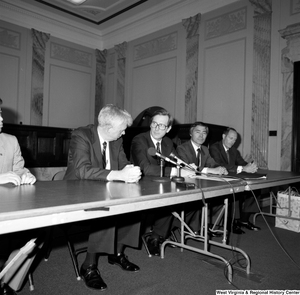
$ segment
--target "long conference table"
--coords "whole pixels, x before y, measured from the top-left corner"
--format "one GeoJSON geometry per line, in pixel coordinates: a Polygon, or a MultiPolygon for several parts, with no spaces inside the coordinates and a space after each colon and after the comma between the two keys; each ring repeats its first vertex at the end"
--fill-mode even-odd
{"type": "Polygon", "coordinates": [[[194,188],[173,182],[159,182],[150,177],[144,177],[137,183],[109,182],[83,180],[69,181],[38,182],[33,185],[14,186],[10,184],[0,185],[0,196],[1,200],[0,213],[0,234],[10,233],[20,231],[92,219],[150,209],[180,204],[195,201],[203,200],[204,230],[203,235],[195,237],[204,243],[203,250],[196,247],[190,247],[185,240],[184,232],[185,223],[182,219],[181,241],[177,242],[165,242],[162,246],[160,257],[164,258],[164,248],[167,243],[173,243],[179,247],[198,252],[215,258],[224,261],[228,269],[228,281],[232,282],[232,268],[229,262],[224,258],[211,252],[208,246],[211,244],[242,253],[248,262],[245,272],[250,273],[250,260],[246,253],[241,249],[230,246],[223,242],[212,241],[208,236],[207,229],[207,203],[209,199],[240,192],[275,186],[284,185],[300,181],[300,174],[290,172],[272,171],[268,170],[266,179],[253,179],[249,180],[239,179],[229,181],[225,179],[216,180],[210,177],[198,179],[186,178],[186,182],[194,184],[194,188]]]}

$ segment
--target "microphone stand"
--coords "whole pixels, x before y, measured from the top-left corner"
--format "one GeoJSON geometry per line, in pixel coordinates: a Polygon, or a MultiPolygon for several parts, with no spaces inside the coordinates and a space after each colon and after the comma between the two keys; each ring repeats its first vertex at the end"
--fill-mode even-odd
{"type": "Polygon", "coordinates": [[[185,181],[184,177],[180,176],[180,171],[181,165],[179,164],[176,165],[177,171],[177,176],[173,176],[171,179],[172,181],[177,182],[183,182],[185,181]]]}
{"type": "Polygon", "coordinates": [[[162,159],[160,159],[160,177],[163,177],[164,171],[164,160],[162,159]]]}
{"type": "Polygon", "coordinates": [[[164,166],[165,160],[161,158],[160,161],[160,176],[161,177],[152,179],[152,181],[157,182],[169,182],[171,181],[170,178],[164,177],[164,166]]]}

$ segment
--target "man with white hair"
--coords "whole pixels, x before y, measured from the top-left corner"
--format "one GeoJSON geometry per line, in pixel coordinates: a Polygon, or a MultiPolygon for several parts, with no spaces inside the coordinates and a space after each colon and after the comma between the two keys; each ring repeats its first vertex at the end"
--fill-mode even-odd
{"type": "MultiPolygon", "coordinates": [[[[99,181],[123,181],[129,183],[134,182],[138,182],[141,177],[141,172],[139,166],[134,166],[128,161],[123,148],[123,141],[121,137],[124,134],[127,127],[132,125],[132,116],[126,111],[121,109],[114,105],[106,105],[101,110],[98,117],[98,125],[90,125],[76,129],[72,134],[68,157],[68,167],[64,179],[80,180],[83,179],[99,181]]],[[[80,274],[88,288],[104,291],[107,287],[97,267],[97,262],[99,253],[108,253],[108,263],[117,265],[126,271],[133,272],[139,271],[139,267],[128,260],[124,253],[125,246],[138,247],[139,243],[139,239],[140,221],[135,214],[126,214],[98,220],[91,221],[91,228],[89,236],[87,254],[80,270],[80,274]]]]}

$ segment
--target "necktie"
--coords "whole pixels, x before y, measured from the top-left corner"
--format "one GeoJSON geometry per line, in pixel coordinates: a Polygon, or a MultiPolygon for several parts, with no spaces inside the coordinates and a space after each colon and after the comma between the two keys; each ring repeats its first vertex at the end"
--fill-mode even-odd
{"type": "Polygon", "coordinates": [[[197,156],[196,154],[197,162],[196,163],[197,167],[200,167],[201,165],[201,148],[198,148],[197,151],[197,156]]]}
{"type": "MultiPolygon", "coordinates": [[[[156,149],[157,153],[161,153],[160,148],[160,142],[157,142],[156,145],[156,149]]],[[[161,160],[157,155],[157,163],[160,165],[161,160]]]]}
{"type": "Polygon", "coordinates": [[[230,163],[230,159],[228,150],[226,150],[226,152],[228,164],[230,163]]]}
{"type": "Polygon", "coordinates": [[[105,140],[103,143],[102,154],[103,168],[107,167],[106,166],[106,151],[107,143],[105,140]]]}

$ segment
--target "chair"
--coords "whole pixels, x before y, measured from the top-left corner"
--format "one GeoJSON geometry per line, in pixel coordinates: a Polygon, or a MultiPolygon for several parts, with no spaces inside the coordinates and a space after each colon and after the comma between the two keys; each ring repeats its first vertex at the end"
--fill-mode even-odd
{"type": "MultiPolygon", "coordinates": [[[[10,256],[7,263],[0,273],[0,279],[7,283],[9,282],[10,287],[16,290],[20,288],[23,283],[25,276],[27,272],[30,268],[33,260],[26,261],[27,257],[33,252],[36,245],[35,243],[36,239],[32,239],[20,249],[13,252],[10,256]],[[23,270],[15,275],[16,271],[21,269],[23,270]]],[[[30,291],[34,290],[33,280],[32,277],[31,271],[28,275],[29,287],[30,291]]],[[[39,248],[42,246],[38,247],[39,248]]]]}
{"type": "MultiPolygon", "coordinates": [[[[78,255],[82,253],[87,251],[87,247],[83,247],[78,249],[75,249],[73,244],[70,240],[68,234],[68,232],[71,226],[68,224],[63,224],[65,225],[60,225],[58,226],[62,231],[64,235],[72,262],[77,280],[81,280],[81,278],[79,272],[78,261],[77,259],[78,255]]],[[[49,258],[52,248],[52,243],[51,241],[53,237],[53,228],[51,227],[50,229],[48,241],[47,249],[44,260],[47,261],[49,258]]],[[[63,180],[65,173],[65,171],[59,171],[53,176],[52,181],[54,181],[63,180]]]]}

